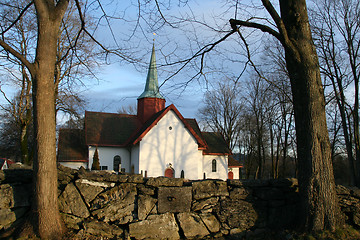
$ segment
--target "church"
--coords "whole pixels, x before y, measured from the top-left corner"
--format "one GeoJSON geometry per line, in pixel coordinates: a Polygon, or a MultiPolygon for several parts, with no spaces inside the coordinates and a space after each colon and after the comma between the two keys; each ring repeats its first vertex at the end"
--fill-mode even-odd
{"type": "Polygon", "coordinates": [[[58,162],[67,167],[91,169],[94,153],[98,152],[101,170],[112,170],[116,172],[121,172],[141,174],[145,177],[156,177],[161,176],[183,178],[194,180],[207,178],[224,180],[228,178],[228,158],[231,152],[223,138],[218,132],[201,132],[196,120],[184,118],[174,105],[165,106],[165,99],[159,91],[155,52],[154,45],[153,47],[144,92],[137,98],[137,115],[85,111],[84,129],[60,129],[58,145],[58,162]]]}

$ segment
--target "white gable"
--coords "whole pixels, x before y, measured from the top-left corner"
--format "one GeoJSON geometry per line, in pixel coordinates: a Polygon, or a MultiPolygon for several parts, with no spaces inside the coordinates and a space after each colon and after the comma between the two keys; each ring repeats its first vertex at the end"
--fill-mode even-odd
{"type": "Polygon", "coordinates": [[[175,177],[180,177],[182,169],[184,173],[185,178],[196,179],[201,178],[202,174],[202,151],[198,150],[198,145],[195,138],[184,125],[183,123],[173,111],[168,111],[159,121],[143,138],[140,142],[139,171],[147,171],[149,177],[154,176],[163,176],[166,168],[171,164],[175,171],[175,177]]]}

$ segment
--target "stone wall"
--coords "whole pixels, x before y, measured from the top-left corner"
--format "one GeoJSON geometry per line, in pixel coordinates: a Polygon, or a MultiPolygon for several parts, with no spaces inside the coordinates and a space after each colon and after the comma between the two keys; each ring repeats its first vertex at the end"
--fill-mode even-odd
{"type": "MultiPolygon", "coordinates": [[[[296,226],[298,204],[299,203],[297,179],[268,180],[230,180],[226,181],[216,180],[190,181],[184,179],[154,178],[144,178],[140,175],[118,175],[105,172],[88,172],[83,169],[78,171],[59,166],[59,205],[62,216],[68,228],[74,232],[74,238],[81,239],[111,238],[116,239],[158,239],[231,238],[241,239],[257,232],[289,228],[296,226]]],[[[0,172],[0,231],[4,231],[9,227],[19,221],[30,208],[31,194],[31,170],[8,170],[0,172]]],[[[360,215],[358,210],[360,195],[359,190],[351,190],[339,185],[338,192],[342,209],[347,215],[348,222],[355,225],[360,225],[360,215]]]]}

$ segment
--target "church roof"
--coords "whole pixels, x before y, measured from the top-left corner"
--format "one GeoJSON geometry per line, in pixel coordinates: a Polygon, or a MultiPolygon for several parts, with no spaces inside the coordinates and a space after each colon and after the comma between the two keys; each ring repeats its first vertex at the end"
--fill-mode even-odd
{"type": "Polygon", "coordinates": [[[111,113],[95,112],[91,112],[85,111],[85,136],[87,145],[104,146],[125,146],[129,138],[142,126],[136,115],[119,114],[111,113]]]}
{"type": "Polygon", "coordinates": [[[58,155],[57,157],[59,162],[70,161],[87,161],[88,159],[88,152],[86,144],[85,146],[84,130],[82,129],[60,129],[59,134],[58,151],[58,155]]]}
{"type": "Polygon", "coordinates": [[[218,133],[210,132],[201,132],[199,127],[195,119],[185,119],[176,108],[173,104],[152,116],[147,122],[141,124],[136,115],[121,114],[97,112],[90,112],[86,111],[85,116],[85,130],[73,129],[61,129],[59,135],[58,161],[82,161],[88,159],[87,150],[87,145],[100,146],[127,147],[136,144],[141,141],[144,136],[157,124],[164,115],[170,111],[174,112],[197,141],[200,150],[204,150],[203,154],[208,155],[229,155],[231,152],[222,136],[218,133]]]}
{"type": "Polygon", "coordinates": [[[229,167],[240,168],[244,166],[237,160],[232,156],[234,155],[232,155],[228,157],[228,167],[231,168],[229,167]]]}
{"type": "Polygon", "coordinates": [[[156,63],[155,50],[155,48],[153,44],[151,59],[150,60],[150,61],[147,78],[144,92],[138,97],[138,99],[145,98],[157,98],[164,99],[164,97],[160,94],[158,84],[158,79],[156,63]]]}
{"type": "Polygon", "coordinates": [[[208,147],[207,148],[204,152],[204,154],[215,155],[223,155],[223,154],[227,155],[231,154],[231,150],[228,147],[224,139],[220,133],[214,132],[202,132],[202,135],[208,147]]]}

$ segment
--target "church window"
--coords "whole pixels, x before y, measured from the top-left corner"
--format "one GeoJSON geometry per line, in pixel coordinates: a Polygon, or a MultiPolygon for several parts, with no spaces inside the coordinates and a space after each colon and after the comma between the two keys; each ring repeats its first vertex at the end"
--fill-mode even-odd
{"type": "Polygon", "coordinates": [[[184,178],[184,169],[183,171],[182,169],[180,178],[184,178]]]}
{"type": "Polygon", "coordinates": [[[108,170],[108,166],[101,166],[101,170],[108,170]]]}
{"type": "Polygon", "coordinates": [[[213,159],[212,162],[212,172],[216,172],[217,170],[217,163],[215,159],[213,159]]]}
{"type": "Polygon", "coordinates": [[[172,126],[169,126],[169,130],[172,130],[172,126]]]}
{"type": "Polygon", "coordinates": [[[121,168],[121,157],[118,155],[116,155],[113,160],[113,169],[115,172],[119,172],[119,171],[121,168]]]}

